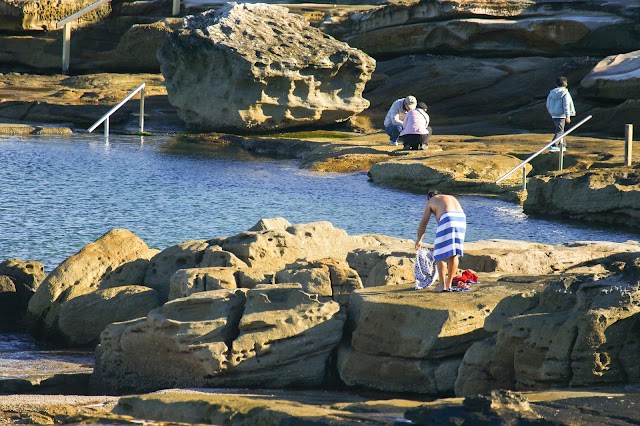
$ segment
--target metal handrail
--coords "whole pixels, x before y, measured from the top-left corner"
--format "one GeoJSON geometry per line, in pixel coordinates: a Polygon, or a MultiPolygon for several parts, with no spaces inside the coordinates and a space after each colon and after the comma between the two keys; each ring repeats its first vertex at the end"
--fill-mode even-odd
{"type": "MultiPolygon", "coordinates": [[[[498,184],[509,176],[514,172],[520,168],[524,166],[551,146],[572,132],[586,122],[592,118],[592,115],[589,115],[571,128],[560,135],[547,144],[542,148],[523,161],[508,172],[498,179],[495,183],[498,184]]],[[[559,152],[559,170],[562,170],[562,160],[564,149],[561,148],[559,152]]],[[[526,168],[524,168],[523,171],[524,172],[523,179],[523,189],[526,189],[526,168]]]]}
{"type": "Polygon", "coordinates": [[[58,29],[64,26],[63,35],[62,67],[62,74],[67,74],[69,68],[70,56],[71,23],[75,20],[92,11],[107,2],[112,0],[98,0],[90,5],[57,22],[55,27],[58,29]]]}
{"type": "Polygon", "coordinates": [[[105,142],[108,142],[109,128],[109,117],[115,112],[123,105],[134,96],[139,92],[141,93],[140,104],[139,125],[139,129],[140,133],[144,133],[144,100],[145,88],[146,84],[143,83],[139,86],[120,102],[105,114],[88,129],[88,132],[93,132],[93,130],[103,122],[105,122],[104,128],[105,142]]]}

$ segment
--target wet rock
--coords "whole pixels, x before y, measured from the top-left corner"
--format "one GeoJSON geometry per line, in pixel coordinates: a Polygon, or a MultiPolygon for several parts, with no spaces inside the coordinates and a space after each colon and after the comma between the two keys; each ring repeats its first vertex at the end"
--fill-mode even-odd
{"type": "Polygon", "coordinates": [[[254,289],[218,290],[198,293],[188,297],[176,299],[153,311],[144,319],[110,325],[103,333],[97,352],[93,381],[96,389],[109,392],[128,392],[173,387],[215,387],[220,386],[247,387],[261,387],[314,386],[325,379],[328,355],[341,339],[344,314],[334,301],[320,302],[317,296],[302,292],[299,285],[278,284],[258,287],[254,289]]]}
{"type": "Polygon", "coordinates": [[[169,99],[185,122],[194,127],[204,129],[251,131],[273,130],[306,125],[320,126],[342,121],[367,108],[369,104],[361,94],[375,67],[375,61],[358,50],[340,42],[312,27],[300,16],[288,13],[287,8],[262,4],[238,4],[232,3],[217,11],[210,10],[199,15],[185,17],[183,28],[171,34],[158,53],[162,73],[166,79],[169,99]]]}

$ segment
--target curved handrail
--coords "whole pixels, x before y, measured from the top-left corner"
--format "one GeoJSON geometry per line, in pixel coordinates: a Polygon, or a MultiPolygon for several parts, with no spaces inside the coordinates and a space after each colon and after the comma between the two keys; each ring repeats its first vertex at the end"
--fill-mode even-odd
{"type": "Polygon", "coordinates": [[[592,115],[589,115],[571,128],[547,144],[542,148],[523,161],[508,172],[498,179],[495,183],[498,184],[520,168],[523,167],[533,159],[539,155],[551,146],[572,132],[586,122],[592,118],[592,115]]]}
{"type": "Polygon", "coordinates": [[[109,117],[115,112],[129,100],[139,92],[141,93],[140,106],[139,125],[140,133],[143,133],[144,129],[144,96],[146,83],[142,83],[119,103],[111,109],[106,113],[88,129],[88,132],[92,133],[94,129],[102,123],[105,122],[105,139],[108,139],[109,127],[109,117]]]}

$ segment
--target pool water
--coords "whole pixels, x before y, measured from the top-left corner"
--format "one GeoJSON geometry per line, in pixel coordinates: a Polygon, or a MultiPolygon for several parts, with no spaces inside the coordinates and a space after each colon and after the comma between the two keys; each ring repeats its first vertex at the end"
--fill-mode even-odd
{"type": "MultiPolygon", "coordinates": [[[[217,146],[186,143],[170,135],[149,137],[112,135],[106,145],[101,135],[75,134],[67,136],[0,136],[0,261],[12,257],[42,261],[48,271],[112,228],[126,228],[135,233],[151,247],[162,249],[189,239],[205,239],[236,234],[249,228],[262,218],[282,216],[292,223],[328,221],[352,234],[371,233],[414,239],[425,201],[425,196],[382,187],[368,181],[365,173],[339,174],[318,173],[299,168],[298,162],[256,158],[246,153],[230,152],[217,146]]],[[[467,240],[498,239],[515,239],[555,244],[571,241],[591,240],[620,242],[638,239],[639,234],[623,229],[527,217],[519,205],[495,199],[475,196],[459,196],[459,200],[468,216],[467,240]]],[[[428,226],[426,241],[434,234],[434,220],[428,226]]]]}

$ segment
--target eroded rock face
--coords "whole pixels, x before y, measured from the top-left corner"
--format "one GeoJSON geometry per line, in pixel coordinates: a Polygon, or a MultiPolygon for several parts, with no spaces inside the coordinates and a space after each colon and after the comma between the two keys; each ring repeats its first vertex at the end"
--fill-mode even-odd
{"type": "Polygon", "coordinates": [[[584,2],[565,2],[516,0],[491,2],[458,0],[438,1],[433,0],[414,3],[390,5],[354,16],[327,30],[356,47],[372,55],[395,55],[420,53],[457,54],[472,54],[490,56],[559,56],[608,54],[611,46],[621,46],[620,51],[629,51],[637,47],[640,35],[635,27],[637,8],[621,7],[611,4],[604,8],[601,1],[595,0],[584,2]]]}
{"type": "MultiPolygon", "coordinates": [[[[0,2],[0,29],[13,31],[18,30],[55,30],[57,22],[90,5],[95,2],[91,0],[4,0],[0,2]]],[[[75,26],[80,26],[98,22],[108,16],[111,11],[111,3],[107,2],[93,11],[86,14],[71,24],[75,26]]]]}
{"type": "Polygon", "coordinates": [[[149,313],[148,318],[111,325],[103,332],[93,377],[94,387],[100,391],[119,392],[143,391],[169,387],[257,386],[280,387],[317,385],[325,378],[328,355],[341,338],[345,314],[334,301],[320,302],[317,295],[311,295],[302,291],[299,285],[281,284],[263,286],[250,290],[242,289],[209,291],[174,300],[149,313]]]}
{"type": "Polygon", "coordinates": [[[305,224],[297,224],[285,228],[281,226],[265,230],[253,231],[246,231],[231,237],[211,240],[209,244],[221,246],[223,250],[232,253],[251,268],[270,270],[275,272],[300,259],[311,261],[329,257],[337,259],[345,259],[349,252],[357,248],[376,248],[396,244],[405,244],[410,248],[410,241],[406,240],[378,235],[359,235],[349,236],[345,230],[335,227],[329,222],[314,222],[305,224]]]}
{"type": "Polygon", "coordinates": [[[609,168],[570,172],[548,176],[541,176],[530,178],[528,185],[528,196],[523,206],[526,214],[555,215],[578,218],[592,221],[636,226],[640,226],[640,197],[637,193],[640,189],[640,171],[636,168],[609,168]]]}
{"type": "Polygon", "coordinates": [[[287,8],[262,4],[240,4],[230,3],[218,11],[211,10],[198,15],[185,17],[183,28],[171,34],[158,53],[162,73],[166,79],[169,99],[185,122],[194,127],[204,129],[265,131],[304,125],[325,125],[344,120],[368,107],[369,103],[361,95],[375,67],[375,61],[362,52],[334,39],[309,25],[302,17],[288,13],[287,8]]]}
{"type": "Polygon", "coordinates": [[[506,315],[497,309],[490,317],[501,314],[491,322],[498,332],[495,336],[483,342],[474,344],[465,355],[455,387],[456,395],[469,395],[493,389],[519,389],[526,390],[584,386],[623,385],[629,383],[637,383],[640,378],[640,370],[635,360],[640,343],[638,339],[638,318],[640,293],[637,286],[626,283],[622,275],[615,275],[596,282],[589,276],[570,278],[559,280],[531,298],[531,303],[521,305],[521,310],[506,315]]]}

